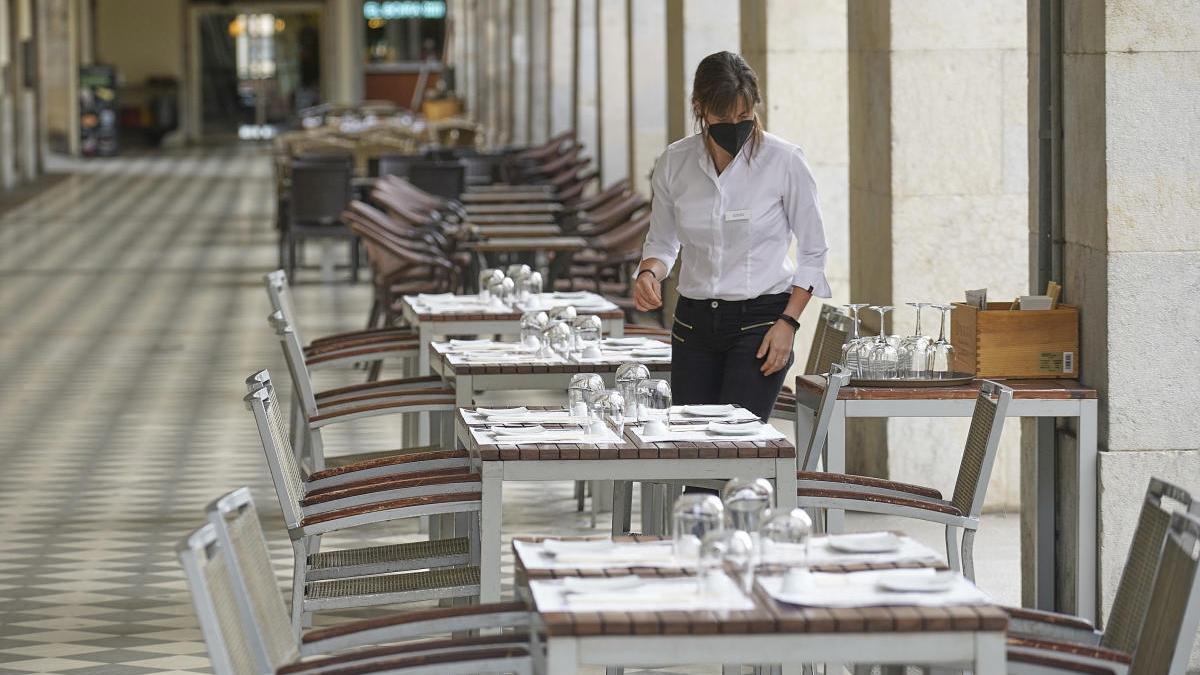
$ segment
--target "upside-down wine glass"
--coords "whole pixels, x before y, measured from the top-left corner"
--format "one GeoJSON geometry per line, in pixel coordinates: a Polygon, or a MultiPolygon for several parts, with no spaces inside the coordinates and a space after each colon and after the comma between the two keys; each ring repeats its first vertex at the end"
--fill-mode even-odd
{"type": "Polygon", "coordinates": [[[947,338],[947,313],[953,309],[953,305],[943,304],[938,304],[932,306],[941,311],[940,331],[939,337],[932,347],[932,370],[935,375],[947,375],[954,372],[955,350],[947,338]]]}
{"type": "Polygon", "coordinates": [[[850,310],[852,319],[852,331],[849,338],[842,348],[841,353],[841,364],[851,370],[856,377],[863,377],[861,366],[865,361],[865,357],[874,341],[869,337],[861,336],[860,326],[859,309],[870,306],[866,303],[853,303],[844,306],[850,310]],[[863,357],[860,362],[860,352],[863,357]]]}
{"type": "Polygon", "coordinates": [[[907,379],[923,379],[929,377],[930,367],[930,358],[932,354],[932,339],[922,334],[921,323],[921,310],[932,303],[914,302],[907,302],[909,306],[915,307],[917,312],[914,335],[903,338],[900,342],[898,349],[898,376],[907,379]]]}
{"type": "Polygon", "coordinates": [[[891,306],[871,306],[870,309],[879,313],[880,317],[880,333],[868,354],[867,369],[872,379],[893,379],[897,377],[897,348],[889,342],[886,327],[886,314],[895,308],[891,306]]]}

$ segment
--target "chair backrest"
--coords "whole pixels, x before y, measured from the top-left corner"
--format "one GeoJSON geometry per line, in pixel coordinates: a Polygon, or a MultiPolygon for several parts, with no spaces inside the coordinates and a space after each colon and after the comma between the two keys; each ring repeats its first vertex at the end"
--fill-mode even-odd
{"type": "Polygon", "coordinates": [[[835,363],[826,377],[827,384],[819,402],[813,427],[807,447],[802,457],[798,457],[798,468],[802,471],[814,471],[821,456],[827,437],[835,402],[837,398],[841,388],[848,385],[851,377],[851,371],[835,363]]]}
{"type": "Polygon", "coordinates": [[[456,200],[460,198],[465,189],[465,168],[463,164],[457,161],[449,162],[425,161],[410,166],[408,180],[411,184],[421,190],[446,199],[456,200]]]}
{"type": "Polygon", "coordinates": [[[297,337],[303,345],[303,338],[299,334],[295,316],[294,303],[290,291],[290,285],[288,281],[286,271],[281,269],[267,273],[264,278],[267,291],[272,307],[272,312],[280,312],[285,320],[290,324],[297,333],[297,337]]]}
{"type": "Polygon", "coordinates": [[[1130,675],[1181,675],[1187,671],[1190,653],[1200,619],[1200,583],[1197,583],[1200,572],[1200,521],[1187,513],[1177,512],[1172,514],[1161,557],[1149,598],[1147,614],[1134,652],[1130,670],[1130,675]]]}
{"type": "Polygon", "coordinates": [[[192,532],[177,545],[176,551],[184,572],[214,672],[218,675],[243,675],[247,673],[269,673],[274,671],[258,669],[248,630],[242,616],[229,570],[229,553],[220,546],[214,526],[209,523],[192,532]]]}
{"type": "Polygon", "coordinates": [[[268,319],[276,333],[281,345],[295,391],[303,408],[306,418],[316,414],[317,405],[310,375],[308,370],[303,347],[291,324],[284,318],[281,312],[274,312],[268,319]]]}
{"type": "Polygon", "coordinates": [[[849,318],[836,307],[832,305],[822,305],[805,367],[805,374],[817,374],[830,372],[832,364],[841,361],[841,351],[849,333],[849,318]]]}
{"type": "Polygon", "coordinates": [[[1180,510],[1200,515],[1200,502],[1194,502],[1190,494],[1181,488],[1156,478],[1151,479],[1139,513],[1137,524],[1101,641],[1103,647],[1132,654],[1137,643],[1138,635],[1144,623],[1155,572],[1158,568],[1166,534],[1169,528],[1172,512],[1180,510]]]}
{"type": "Polygon", "coordinates": [[[288,530],[299,528],[303,514],[299,503],[305,493],[303,474],[289,438],[287,427],[268,372],[263,370],[247,378],[248,394],[243,398],[254,416],[268,466],[288,530]]]}
{"type": "Polygon", "coordinates": [[[291,187],[288,214],[290,223],[301,225],[331,225],[337,223],[339,215],[352,198],[351,180],[353,173],[352,163],[328,162],[294,161],[291,168],[291,187]]]}
{"type": "Polygon", "coordinates": [[[226,554],[227,564],[244,623],[250,630],[251,646],[262,672],[274,672],[299,657],[299,651],[286,606],[272,567],[269,548],[256,511],[249,488],[243,487],[219,498],[207,506],[208,517],[226,554]]]}
{"type": "Polygon", "coordinates": [[[1013,396],[1013,389],[996,382],[985,380],[980,383],[981,389],[976,401],[951,503],[969,517],[978,518],[981,512],[1007,413],[1007,408],[1013,396]]]}
{"type": "Polygon", "coordinates": [[[395,176],[403,178],[408,176],[409,171],[412,165],[423,160],[422,155],[396,154],[386,154],[378,157],[375,173],[376,177],[395,176]]]}

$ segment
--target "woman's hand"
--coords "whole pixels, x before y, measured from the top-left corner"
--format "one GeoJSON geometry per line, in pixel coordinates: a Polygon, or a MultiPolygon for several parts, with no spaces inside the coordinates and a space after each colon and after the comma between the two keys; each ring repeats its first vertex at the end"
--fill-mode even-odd
{"type": "Polygon", "coordinates": [[[757,358],[765,359],[760,369],[764,376],[769,376],[787,366],[792,351],[795,334],[793,327],[782,320],[777,320],[775,324],[766,332],[757,354],[757,358]]]}
{"type": "Polygon", "coordinates": [[[643,312],[654,310],[662,306],[661,287],[661,282],[657,280],[656,276],[652,271],[648,273],[639,273],[633,286],[633,296],[635,308],[643,312]]]}

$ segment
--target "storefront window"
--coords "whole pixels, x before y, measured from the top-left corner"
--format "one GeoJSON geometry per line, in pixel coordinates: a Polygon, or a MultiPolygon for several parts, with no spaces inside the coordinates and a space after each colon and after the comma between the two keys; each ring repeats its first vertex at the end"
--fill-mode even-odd
{"type": "Polygon", "coordinates": [[[368,63],[394,63],[441,60],[445,35],[446,3],[442,0],[369,0],[363,3],[367,56],[368,63]]]}

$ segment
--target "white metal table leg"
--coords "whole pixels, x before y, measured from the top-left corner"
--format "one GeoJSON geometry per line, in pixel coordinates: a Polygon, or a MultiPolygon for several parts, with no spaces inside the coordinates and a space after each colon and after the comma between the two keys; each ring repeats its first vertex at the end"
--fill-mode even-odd
{"type": "Polygon", "coordinates": [[[578,672],[578,644],[574,638],[564,637],[550,637],[546,643],[546,673],[554,675],[570,674],[578,672]]]}
{"type": "Polygon", "coordinates": [[[1004,633],[975,633],[975,657],[973,675],[1003,675],[1006,671],[1006,642],[1004,633]]]}
{"type": "MultiPolygon", "coordinates": [[[[846,407],[845,401],[836,400],[832,411],[827,436],[825,455],[825,470],[830,473],[845,473],[846,407]]],[[[831,509],[826,511],[826,530],[830,533],[839,533],[844,531],[844,511],[831,509]]]]}
{"type": "Polygon", "coordinates": [[[784,457],[776,458],[776,500],[779,508],[789,510],[796,507],[797,499],[796,458],[784,457]]]}
{"type": "MultiPolygon", "coordinates": [[[[480,569],[480,601],[484,603],[499,601],[501,592],[501,545],[503,472],[503,463],[498,461],[482,462],[481,471],[481,496],[480,569]]],[[[551,666],[551,672],[557,672],[551,666]]]]}
{"type": "MultiPolygon", "coordinates": [[[[431,373],[430,358],[431,343],[433,336],[431,327],[426,323],[420,323],[418,332],[419,340],[418,355],[418,376],[422,377],[431,373]]],[[[423,412],[419,414],[418,429],[418,445],[425,446],[430,443],[430,430],[431,424],[430,413],[423,412]]]]}
{"type": "Polygon", "coordinates": [[[1077,444],[1078,450],[1077,473],[1078,496],[1076,582],[1076,614],[1092,621],[1098,621],[1096,596],[1097,590],[1097,490],[1098,478],[1097,415],[1098,401],[1094,399],[1081,400],[1077,444]]]}
{"type": "MultiPolygon", "coordinates": [[[[473,406],[473,377],[470,375],[456,375],[454,384],[456,403],[456,408],[467,408],[473,406]]],[[[457,447],[465,447],[469,439],[458,437],[458,426],[456,423],[454,440],[457,447]]]]}

